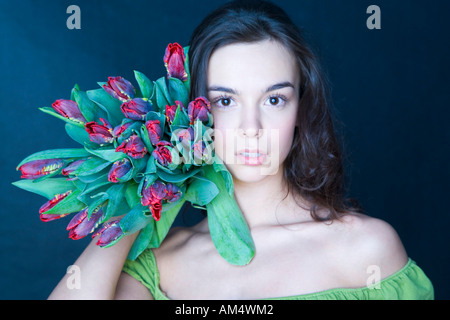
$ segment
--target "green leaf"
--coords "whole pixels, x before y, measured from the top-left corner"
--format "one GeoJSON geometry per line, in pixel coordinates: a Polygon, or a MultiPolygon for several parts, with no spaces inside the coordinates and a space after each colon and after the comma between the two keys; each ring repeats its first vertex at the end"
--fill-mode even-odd
{"type": "Polygon", "coordinates": [[[144,173],[144,170],[146,167],[148,159],[149,158],[148,155],[146,155],[142,158],[134,159],[135,158],[130,158],[133,168],[133,177],[137,175],[139,173],[144,173]]]}
{"type": "Polygon", "coordinates": [[[231,174],[221,160],[216,156],[215,156],[213,160],[213,164],[212,165],[214,169],[215,172],[220,172],[225,182],[226,189],[231,197],[233,197],[234,191],[232,176],[231,174]]]}
{"type": "Polygon", "coordinates": [[[189,118],[181,109],[180,105],[178,105],[178,106],[175,113],[174,119],[171,125],[170,124],[170,128],[172,132],[175,131],[175,128],[182,127],[188,127],[189,125],[189,118]]]}
{"type": "Polygon", "coordinates": [[[188,91],[190,90],[190,81],[191,75],[190,77],[189,62],[189,46],[187,46],[183,48],[184,53],[185,57],[185,62],[184,67],[186,72],[188,76],[188,78],[186,82],[184,82],[185,87],[189,90],[188,91]]]}
{"type": "Polygon", "coordinates": [[[145,125],[143,123],[140,129],[140,136],[144,144],[147,149],[149,154],[150,154],[153,152],[154,148],[152,144],[151,143],[149,136],[148,131],[145,125]]]}
{"type": "Polygon", "coordinates": [[[176,205],[171,207],[168,211],[162,211],[160,220],[154,222],[155,225],[151,240],[148,246],[151,248],[158,248],[162,242],[165,238],[173,223],[180,210],[185,203],[185,199],[181,198],[176,205]]]}
{"type": "Polygon", "coordinates": [[[155,162],[156,162],[155,158],[151,155],[148,160],[147,163],[146,169],[145,170],[145,174],[152,174],[157,172],[157,170],[155,162]]]}
{"type": "Polygon", "coordinates": [[[84,146],[90,147],[95,145],[90,141],[89,137],[89,135],[87,132],[84,127],[80,127],[72,124],[68,122],[65,126],[66,133],[75,141],[84,146]]]}
{"type": "Polygon", "coordinates": [[[150,99],[153,93],[153,91],[154,87],[152,82],[142,73],[138,71],[134,70],[135,78],[138,84],[143,97],[144,98],[150,99]]]}
{"type": "MultiPolygon", "coordinates": [[[[99,176],[94,180],[86,184],[85,188],[83,190],[83,194],[87,194],[92,192],[95,190],[99,189],[99,188],[111,183],[111,182],[108,181],[108,177],[107,174],[103,174],[99,176]]],[[[78,177],[81,178],[83,177],[78,177]]]]}
{"type": "Polygon", "coordinates": [[[158,169],[157,174],[161,180],[171,183],[182,183],[188,179],[189,178],[195,175],[202,170],[200,169],[202,168],[197,168],[184,173],[181,172],[177,174],[171,174],[165,171],[159,170],[158,169]]]}
{"type": "Polygon", "coordinates": [[[159,110],[164,112],[166,104],[167,105],[171,105],[170,97],[166,83],[166,81],[164,77],[163,77],[158,79],[158,80],[154,82],[155,85],[156,103],[159,109],[159,110]]]}
{"type": "Polygon", "coordinates": [[[114,161],[120,160],[126,157],[126,154],[122,152],[116,152],[115,149],[93,149],[85,148],[86,151],[103,159],[110,162],[116,162],[114,161]]]}
{"type": "Polygon", "coordinates": [[[101,171],[97,173],[96,173],[86,176],[78,176],[78,180],[84,184],[88,185],[96,181],[97,180],[107,180],[108,174],[108,169],[105,169],[101,171]]]}
{"type": "Polygon", "coordinates": [[[71,95],[70,100],[75,101],[75,96],[74,91],[76,90],[80,90],[79,85],[77,84],[75,84],[73,89],[71,91],[71,95]]]}
{"type": "Polygon", "coordinates": [[[136,206],[140,203],[140,198],[138,194],[138,190],[139,184],[134,182],[132,180],[126,183],[127,187],[125,193],[125,198],[130,208],[132,208],[136,206]]]}
{"type": "Polygon", "coordinates": [[[89,122],[97,120],[99,118],[105,116],[100,111],[101,109],[94,102],[90,100],[86,92],[80,91],[79,89],[75,88],[72,90],[72,94],[79,108],[85,119],[89,122]]]}
{"type": "Polygon", "coordinates": [[[108,194],[109,198],[108,204],[106,209],[104,221],[108,220],[112,217],[119,216],[130,210],[130,208],[125,200],[125,196],[126,184],[124,183],[118,183],[120,184],[115,184],[110,187],[106,192],[108,194]]]}
{"type": "Polygon", "coordinates": [[[255,246],[250,231],[239,207],[236,202],[234,197],[230,196],[226,190],[225,182],[222,175],[214,170],[212,166],[205,166],[205,177],[213,182],[219,188],[219,193],[211,202],[206,205],[207,211],[209,228],[213,242],[220,255],[231,264],[236,265],[246,265],[253,259],[255,252],[255,246]]]}
{"type": "Polygon", "coordinates": [[[47,107],[42,107],[37,109],[43,112],[51,115],[64,121],[68,123],[79,127],[84,128],[85,124],[81,122],[73,120],[70,119],[63,116],[56,112],[53,108],[47,107]]]}
{"type": "Polygon", "coordinates": [[[109,196],[106,192],[100,192],[95,195],[91,197],[89,205],[87,218],[90,219],[90,218],[92,214],[95,209],[103,204],[108,200],[109,196]]]}
{"type": "Polygon", "coordinates": [[[51,178],[43,181],[37,182],[30,180],[21,180],[11,183],[15,186],[24,190],[41,195],[41,196],[45,197],[49,200],[53,198],[57,194],[61,194],[70,190],[74,190],[75,188],[74,183],[73,183],[65,178],[51,178]]]}
{"type": "Polygon", "coordinates": [[[97,157],[91,157],[93,158],[89,158],[80,165],[73,173],[74,175],[79,176],[87,176],[99,172],[111,164],[111,162],[109,162],[97,157]]]}
{"type": "Polygon", "coordinates": [[[128,255],[127,259],[132,260],[134,261],[148,246],[152,237],[154,230],[155,225],[153,220],[152,220],[140,231],[129,252],[128,255]]]}
{"type": "Polygon", "coordinates": [[[85,157],[90,155],[85,149],[72,149],[66,148],[68,149],[55,149],[40,151],[32,154],[27,157],[18,164],[16,170],[22,165],[31,161],[38,160],[53,159],[76,158],[80,158],[85,157]]]}
{"type": "Polygon", "coordinates": [[[128,212],[120,221],[120,226],[122,230],[125,235],[129,235],[134,233],[140,230],[146,226],[153,218],[145,214],[145,209],[140,202],[128,212]]]}
{"type": "Polygon", "coordinates": [[[192,180],[187,189],[185,196],[187,201],[189,201],[194,204],[202,206],[207,204],[211,202],[218,194],[219,190],[215,184],[211,181],[202,177],[194,176],[192,180]]]}
{"type": "Polygon", "coordinates": [[[108,116],[108,120],[111,124],[114,127],[121,123],[124,116],[120,108],[122,102],[112,97],[102,88],[99,89],[89,90],[86,93],[90,100],[91,100],[98,104],[100,108],[101,108],[106,112],[108,116]]]}
{"type": "Polygon", "coordinates": [[[169,89],[170,97],[172,102],[178,101],[182,102],[185,107],[187,107],[189,98],[189,90],[185,85],[183,81],[179,79],[170,77],[169,80],[169,89]]]}

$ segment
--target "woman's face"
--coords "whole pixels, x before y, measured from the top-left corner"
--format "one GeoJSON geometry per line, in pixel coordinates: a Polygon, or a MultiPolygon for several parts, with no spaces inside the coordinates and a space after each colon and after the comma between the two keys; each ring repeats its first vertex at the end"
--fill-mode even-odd
{"type": "Polygon", "coordinates": [[[299,74],[295,58],[278,42],[267,40],[262,42],[233,44],[217,49],[211,56],[208,67],[208,98],[211,102],[211,109],[214,119],[214,141],[215,153],[224,163],[235,179],[247,182],[254,182],[260,180],[265,176],[278,174],[281,167],[289,152],[292,145],[299,101],[299,74]]]}

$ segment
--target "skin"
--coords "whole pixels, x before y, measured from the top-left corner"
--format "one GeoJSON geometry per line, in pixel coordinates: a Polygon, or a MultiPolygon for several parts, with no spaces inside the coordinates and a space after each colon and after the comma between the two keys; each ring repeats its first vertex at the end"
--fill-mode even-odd
{"type": "MultiPolygon", "coordinates": [[[[381,279],[391,275],[406,265],[408,257],[395,230],[386,222],[356,213],[349,213],[341,220],[330,223],[315,222],[307,209],[308,203],[299,197],[292,194],[285,198],[286,191],[281,168],[291,146],[297,115],[299,77],[293,56],[277,42],[267,40],[262,42],[234,44],[216,50],[211,57],[208,69],[209,98],[212,103],[212,111],[215,121],[215,129],[220,133],[215,140],[216,152],[233,175],[235,197],[250,228],[256,247],[255,258],[246,266],[235,266],[228,264],[217,252],[210,238],[207,219],[190,228],[173,228],[159,249],[154,250],[160,273],[160,287],[170,299],[254,299],[292,296],[322,291],[334,288],[357,288],[367,286],[369,266],[379,266],[381,279]],[[237,162],[235,156],[236,147],[231,140],[238,144],[266,151],[271,162],[279,164],[266,170],[261,166],[250,166],[237,162]],[[273,90],[266,90],[276,84],[286,84],[273,90]],[[274,130],[279,136],[270,135],[274,130]]],[[[151,294],[139,281],[120,271],[133,240],[131,236],[121,240],[122,244],[107,248],[100,260],[96,248],[88,247],[77,262],[83,271],[85,265],[97,264],[108,265],[102,275],[93,276],[87,280],[96,283],[112,283],[102,290],[91,284],[90,298],[151,299],[151,294]]],[[[81,298],[84,294],[69,292],[65,287],[64,277],[50,298],[81,298]]]]}

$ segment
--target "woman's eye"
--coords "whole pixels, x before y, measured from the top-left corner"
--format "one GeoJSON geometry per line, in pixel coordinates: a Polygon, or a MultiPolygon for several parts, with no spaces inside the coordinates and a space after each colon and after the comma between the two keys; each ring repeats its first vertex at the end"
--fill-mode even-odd
{"type": "Polygon", "coordinates": [[[272,97],[269,99],[270,103],[270,104],[275,105],[277,105],[279,102],[279,98],[277,97],[272,97]]]}
{"type": "Polygon", "coordinates": [[[231,104],[231,100],[228,98],[225,98],[221,99],[221,105],[224,106],[229,106],[231,104]]]}
{"type": "Polygon", "coordinates": [[[226,97],[222,97],[222,98],[215,99],[213,102],[215,103],[213,104],[220,108],[222,108],[232,106],[233,102],[234,101],[230,98],[226,97]]]}
{"type": "Polygon", "coordinates": [[[276,107],[282,106],[284,105],[286,101],[287,100],[282,97],[278,96],[272,96],[267,99],[266,104],[267,104],[271,106],[278,106],[276,107]]]}

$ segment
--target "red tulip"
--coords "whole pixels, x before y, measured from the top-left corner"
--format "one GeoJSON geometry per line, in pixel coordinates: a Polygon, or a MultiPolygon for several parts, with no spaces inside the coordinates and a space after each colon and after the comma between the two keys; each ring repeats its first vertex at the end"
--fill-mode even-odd
{"type": "Polygon", "coordinates": [[[114,141],[114,137],[112,133],[113,129],[111,125],[107,120],[100,118],[100,121],[104,124],[102,125],[101,125],[94,121],[86,123],[85,128],[85,130],[89,133],[89,137],[92,142],[102,145],[107,143],[111,143],[114,141]]]}
{"type": "Polygon", "coordinates": [[[167,197],[163,198],[169,202],[174,202],[180,199],[182,195],[182,193],[179,188],[175,185],[171,183],[167,183],[166,186],[166,196],[167,197]]]}
{"type": "Polygon", "coordinates": [[[46,159],[44,160],[36,160],[28,162],[24,164],[18,168],[22,173],[21,178],[28,179],[35,179],[55,172],[62,167],[66,163],[60,159],[46,159]]]}
{"type": "Polygon", "coordinates": [[[166,165],[171,163],[172,159],[171,150],[167,148],[169,147],[173,147],[173,145],[169,142],[165,141],[161,141],[156,144],[156,148],[154,150],[152,154],[153,156],[161,165],[166,166],[166,165]]]}
{"type": "Polygon", "coordinates": [[[170,124],[172,123],[175,117],[176,112],[178,107],[179,106],[182,111],[185,108],[181,101],[176,100],[174,105],[170,106],[168,105],[167,104],[165,108],[166,118],[166,122],[170,124]]]}
{"type": "Polygon", "coordinates": [[[112,245],[121,239],[124,235],[119,223],[120,223],[120,219],[116,219],[114,220],[106,223],[94,234],[93,234],[92,238],[94,238],[99,235],[101,235],[100,236],[96,244],[101,247],[106,247],[112,245]]]}
{"type": "Polygon", "coordinates": [[[40,216],[41,221],[46,222],[61,218],[71,213],[57,214],[44,214],[60,202],[72,192],[70,189],[69,191],[68,191],[64,193],[55,195],[56,196],[43,204],[39,210],[40,216]]]}
{"type": "Polygon", "coordinates": [[[144,156],[147,152],[147,150],[143,142],[140,138],[140,137],[134,134],[133,135],[128,138],[129,139],[124,140],[122,144],[116,148],[116,152],[122,152],[135,159],[141,158],[145,157],[144,156]]]}
{"type": "Polygon", "coordinates": [[[69,119],[77,122],[86,123],[86,120],[82,114],[76,102],[71,100],[60,99],[55,101],[52,105],[55,111],[56,111],[63,116],[69,119]]]}
{"type": "Polygon", "coordinates": [[[155,145],[160,141],[160,137],[162,136],[162,130],[160,126],[160,121],[158,120],[148,120],[145,124],[149,136],[150,142],[153,144],[151,145],[155,145]]]}
{"type": "Polygon", "coordinates": [[[143,98],[135,98],[133,99],[125,102],[121,105],[121,109],[124,115],[128,118],[134,120],[144,120],[146,115],[150,111],[152,111],[152,106],[148,101],[147,99],[143,98]]]}
{"type": "Polygon", "coordinates": [[[147,206],[152,203],[156,201],[160,201],[164,199],[165,198],[167,194],[166,185],[161,181],[157,180],[151,185],[149,187],[145,181],[144,186],[141,193],[142,193],[142,197],[141,202],[144,206],[147,206]]]}
{"type": "Polygon", "coordinates": [[[120,136],[133,122],[129,122],[122,124],[115,127],[112,132],[113,136],[116,138],[120,136]]]}
{"type": "Polygon", "coordinates": [[[61,173],[65,176],[66,176],[70,174],[76,170],[87,160],[84,159],[80,159],[82,160],[78,160],[71,163],[66,167],[63,169],[61,173]]]}
{"type": "Polygon", "coordinates": [[[165,51],[164,60],[165,66],[168,73],[168,77],[178,78],[183,81],[187,80],[188,76],[184,67],[185,61],[185,57],[184,52],[182,46],[177,43],[173,43],[168,45],[165,51]]]}
{"type": "Polygon", "coordinates": [[[189,127],[186,129],[181,129],[177,131],[176,132],[175,134],[178,139],[178,143],[179,141],[183,147],[190,148],[192,142],[194,141],[195,135],[193,127],[189,127]]]}
{"type": "Polygon", "coordinates": [[[161,217],[162,201],[167,195],[167,191],[166,186],[162,181],[157,180],[149,187],[145,181],[143,189],[141,193],[142,195],[141,201],[142,205],[149,207],[155,220],[159,221],[161,217]]]}
{"type": "Polygon", "coordinates": [[[181,198],[182,194],[179,188],[175,185],[171,183],[165,183],[157,179],[152,185],[148,186],[147,182],[144,183],[144,186],[141,192],[142,197],[141,200],[142,205],[149,207],[155,220],[159,221],[161,217],[162,201],[175,202],[181,198]]]}
{"type": "Polygon", "coordinates": [[[94,231],[102,220],[104,216],[104,213],[101,207],[95,209],[88,220],[88,208],[86,208],[77,213],[72,219],[66,228],[69,232],[69,237],[74,240],[80,239],[86,236],[94,231]]]}
{"type": "Polygon", "coordinates": [[[204,97],[198,97],[193,101],[189,103],[188,108],[188,114],[191,126],[197,119],[198,119],[203,122],[208,122],[209,118],[207,117],[211,110],[210,106],[210,102],[204,97]]]}
{"type": "Polygon", "coordinates": [[[107,84],[103,85],[104,90],[108,92],[111,96],[123,102],[134,98],[136,91],[132,84],[127,80],[119,76],[117,77],[108,77],[108,81],[107,84]]]}
{"type": "Polygon", "coordinates": [[[125,176],[132,170],[132,166],[131,161],[127,158],[123,158],[125,159],[119,160],[114,162],[108,174],[108,180],[111,182],[115,183],[119,182],[123,182],[122,178],[125,176]]]}
{"type": "Polygon", "coordinates": [[[149,207],[152,213],[152,215],[155,220],[155,221],[159,221],[161,217],[162,206],[161,201],[157,201],[155,202],[150,204],[149,207]]]}

